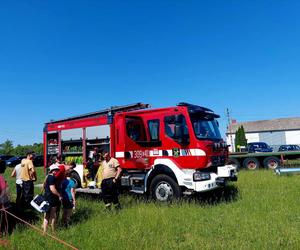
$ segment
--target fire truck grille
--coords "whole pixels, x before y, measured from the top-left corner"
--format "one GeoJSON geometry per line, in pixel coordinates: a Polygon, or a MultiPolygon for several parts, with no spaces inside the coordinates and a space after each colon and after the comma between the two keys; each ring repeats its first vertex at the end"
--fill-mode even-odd
{"type": "Polygon", "coordinates": [[[221,166],[225,165],[225,164],[226,159],[225,156],[212,156],[211,159],[212,166],[221,166]]]}

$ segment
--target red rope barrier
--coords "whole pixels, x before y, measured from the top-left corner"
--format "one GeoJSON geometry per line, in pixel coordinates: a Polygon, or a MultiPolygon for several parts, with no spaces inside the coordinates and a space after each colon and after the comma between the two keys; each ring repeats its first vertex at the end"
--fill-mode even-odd
{"type": "Polygon", "coordinates": [[[79,249],[64,241],[46,232],[45,234],[42,230],[35,226],[20,218],[13,214],[9,212],[4,208],[0,209],[2,211],[3,211],[8,214],[22,222],[32,228],[39,232],[44,236],[46,235],[62,244],[63,244],[68,247],[74,250],[79,250],[79,249]]]}

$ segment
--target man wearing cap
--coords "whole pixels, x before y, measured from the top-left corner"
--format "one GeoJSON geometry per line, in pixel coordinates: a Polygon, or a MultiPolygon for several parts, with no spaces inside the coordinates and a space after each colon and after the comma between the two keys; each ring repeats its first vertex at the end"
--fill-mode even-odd
{"type": "Polygon", "coordinates": [[[21,160],[21,170],[20,177],[22,181],[22,202],[24,203],[25,207],[30,207],[30,203],[34,196],[34,184],[33,182],[37,180],[37,177],[35,169],[33,163],[34,153],[35,152],[31,151],[27,153],[27,158],[21,160]]]}

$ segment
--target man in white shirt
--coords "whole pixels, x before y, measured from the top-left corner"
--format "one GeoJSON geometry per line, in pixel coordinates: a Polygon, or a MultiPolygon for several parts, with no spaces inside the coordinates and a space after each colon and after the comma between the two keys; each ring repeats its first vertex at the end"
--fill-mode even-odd
{"type": "Polygon", "coordinates": [[[16,177],[16,191],[17,193],[16,204],[18,208],[21,203],[22,187],[21,170],[21,163],[17,165],[16,165],[14,169],[11,174],[11,177],[16,177]]]}

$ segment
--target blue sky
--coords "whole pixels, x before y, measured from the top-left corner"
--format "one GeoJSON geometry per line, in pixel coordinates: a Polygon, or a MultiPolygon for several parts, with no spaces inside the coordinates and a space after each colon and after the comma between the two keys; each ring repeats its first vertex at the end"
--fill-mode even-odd
{"type": "Polygon", "coordinates": [[[299,104],[300,82],[299,68],[300,62],[300,21],[299,17],[300,1],[129,1],[12,1],[1,2],[0,15],[0,84],[1,97],[0,142],[10,138],[16,144],[28,144],[42,141],[43,124],[51,119],[57,119],[98,110],[109,106],[140,102],[150,103],[154,107],[171,106],[181,101],[189,102],[211,108],[221,115],[220,123],[223,134],[226,127],[225,110],[229,107],[233,118],[242,121],[300,116],[299,104]]]}

